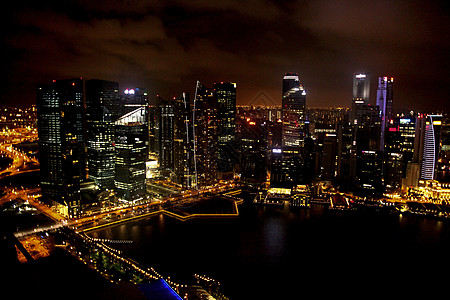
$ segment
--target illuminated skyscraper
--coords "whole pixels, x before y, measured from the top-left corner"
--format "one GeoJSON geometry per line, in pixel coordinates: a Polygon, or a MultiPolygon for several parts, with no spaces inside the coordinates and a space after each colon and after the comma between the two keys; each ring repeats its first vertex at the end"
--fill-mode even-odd
{"type": "Polygon", "coordinates": [[[215,83],[212,89],[207,88],[197,81],[192,117],[193,133],[193,142],[195,185],[200,186],[209,185],[215,182],[219,179],[232,179],[234,174],[234,167],[238,158],[236,148],[236,83],[215,83]]]}
{"type": "Polygon", "coordinates": [[[190,188],[194,185],[193,156],[192,110],[189,99],[189,94],[184,92],[180,96],[174,99],[174,167],[175,181],[185,188],[190,188]]]}
{"type": "Polygon", "coordinates": [[[383,173],[383,153],[380,151],[363,150],[363,151],[358,152],[357,159],[357,167],[356,180],[355,182],[356,188],[355,192],[361,196],[375,196],[380,197],[383,193],[383,185],[382,181],[383,173]]]}
{"type": "Polygon", "coordinates": [[[337,143],[337,133],[326,133],[324,139],[323,143],[322,160],[322,171],[321,178],[328,180],[334,178],[336,173],[336,169],[337,143]]]}
{"type": "Polygon", "coordinates": [[[124,105],[125,114],[115,121],[115,147],[116,151],[115,164],[115,182],[116,192],[119,198],[126,201],[137,201],[143,199],[146,191],[145,186],[145,177],[146,161],[148,154],[148,126],[147,117],[148,103],[147,92],[143,89],[135,88],[137,89],[126,89],[122,96],[122,101],[124,105]]]}
{"type": "Polygon", "coordinates": [[[174,167],[174,103],[169,101],[162,101],[159,105],[159,143],[160,147],[159,152],[159,162],[161,171],[163,175],[168,176],[173,171],[174,167]]]}
{"type": "Polygon", "coordinates": [[[236,126],[235,122],[236,118],[236,83],[224,82],[216,83],[213,86],[214,97],[217,104],[217,122],[218,148],[218,169],[221,179],[232,179],[233,177],[234,165],[236,164],[238,156],[237,154],[235,140],[236,142],[236,126]]]}
{"type": "Polygon", "coordinates": [[[402,185],[403,178],[406,178],[408,164],[413,162],[414,144],[417,118],[413,116],[403,116],[401,117],[395,117],[388,122],[385,134],[385,145],[384,149],[385,155],[385,166],[384,175],[385,179],[384,181],[387,191],[397,191],[402,185]]]}
{"type": "Polygon", "coordinates": [[[241,182],[250,186],[259,187],[266,182],[267,172],[267,149],[268,121],[260,118],[245,118],[247,119],[238,118],[239,131],[239,145],[241,182]]]}
{"type": "Polygon", "coordinates": [[[353,76],[353,94],[351,114],[351,122],[354,123],[354,120],[358,118],[358,114],[363,106],[369,104],[370,92],[370,74],[366,73],[362,73],[358,74],[355,73],[353,76]]]}
{"type": "MultiPolygon", "coordinates": [[[[380,151],[380,117],[377,107],[369,104],[362,104],[357,106],[356,117],[353,121],[352,127],[352,143],[350,146],[350,177],[353,178],[359,174],[358,166],[363,166],[363,163],[357,163],[358,159],[363,157],[362,156],[363,151],[380,151]]],[[[382,158],[382,155],[367,155],[372,153],[370,152],[366,152],[365,159],[378,159],[382,158]]],[[[371,169],[376,173],[377,169],[371,169]]],[[[368,176],[364,176],[365,178],[369,178],[368,176]]]]}
{"type": "Polygon", "coordinates": [[[148,117],[149,113],[149,104],[148,93],[147,89],[143,88],[135,87],[137,88],[129,88],[125,89],[121,95],[120,99],[121,107],[121,114],[113,118],[116,120],[129,112],[134,111],[138,108],[143,108],[146,114],[145,125],[144,129],[146,130],[144,134],[148,137],[145,140],[145,146],[148,155],[149,149],[149,143],[148,139],[149,127],[148,117]]]}
{"type": "Polygon", "coordinates": [[[431,180],[435,179],[436,166],[438,159],[440,147],[440,138],[442,123],[442,115],[428,115],[426,116],[423,147],[422,161],[421,164],[421,179],[427,180],[431,180]]]}
{"type": "Polygon", "coordinates": [[[384,147],[385,137],[387,125],[389,121],[392,117],[393,103],[393,77],[378,77],[378,86],[376,104],[379,109],[381,120],[381,133],[380,150],[384,152],[384,147]]]}
{"type": "Polygon", "coordinates": [[[218,177],[218,145],[217,130],[218,126],[217,109],[217,103],[214,96],[213,90],[207,88],[197,81],[195,96],[194,100],[193,119],[194,151],[194,162],[195,184],[198,187],[212,184],[216,182],[218,177]]]}
{"type": "Polygon", "coordinates": [[[146,89],[137,87],[135,88],[128,88],[124,90],[122,95],[121,96],[123,108],[122,115],[128,113],[137,109],[138,108],[142,107],[146,108],[148,105],[148,93],[146,89]]]}
{"type": "Polygon", "coordinates": [[[145,194],[145,172],[146,150],[145,142],[146,136],[146,128],[147,124],[145,123],[146,117],[145,108],[141,107],[119,118],[115,123],[115,147],[116,151],[115,164],[115,184],[118,197],[123,200],[130,201],[142,200],[145,194]]]}
{"type": "Polygon", "coordinates": [[[101,190],[109,189],[114,189],[114,158],[115,154],[114,143],[114,122],[112,112],[117,106],[119,94],[119,83],[100,80],[86,80],[86,125],[87,137],[86,141],[87,145],[87,162],[89,174],[89,179],[93,180],[101,190]]]}
{"type": "Polygon", "coordinates": [[[369,104],[370,90],[370,74],[366,73],[362,73],[358,74],[355,73],[353,77],[353,101],[359,104],[369,104]],[[364,101],[362,102],[356,102],[357,101],[364,101]]]}
{"type": "Polygon", "coordinates": [[[282,148],[272,148],[270,155],[270,187],[283,188],[291,189],[299,184],[304,184],[303,180],[306,173],[304,167],[304,162],[301,153],[301,148],[297,147],[284,147],[282,148]]]}
{"type": "Polygon", "coordinates": [[[370,93],[370,75],[366,73],[353,75],[353,94],[350,124],[353,128],[352,139],[353,137],[350,154],[350,178],[355,178],[356,192],[361,195],[368,196],[380,195],[383,191],[382,186],[383,156],[380,150],[381,130],[381,122],[379,109],[369,103],[370,93]]]}
{"type": "Polygon", "coordinates": [[[282,119],[283,123],[282,128],[282,145],[290,147],[293,146],[303,146],[305,136],[306,136],[305,124],[306,118],[305,108],[306,100],[306,91],[302,84],[300,84],[298,74],[294,73],[286,73],[283,78],[282,103],[282,119]]]}
{"type": "Polygon", "coordinates": [[[437,169],[436,180],[443,182],[450,183],[450,114],[444,113],[442,122],[441,135],[441,139],[440,143],[441,145],[438,162],[437,169]]]}
{"type": "Polygon", "coordinates": [[[350,123],[350,114],[347,112],[344,116],[343,120],[338,124],[337,137],[337,170],[336,174],[338,178],[348,182],[354,177],[354,173],[356,166],[356,160],[354,150],[355,148],[353,144],[353,127],[350,123]]]}
{"type": "Polygon", "coordinates": [[[40,162],[41,190],[44,201],[53,206],[63,215],[69,217],[76,217],[81,213],[80,184],[86,177],[84,129],[84,81],[80,79],[72,79],[70,80],[56,80],[50,85],[41,85],[37,87],[37,108],[40,162]]]}

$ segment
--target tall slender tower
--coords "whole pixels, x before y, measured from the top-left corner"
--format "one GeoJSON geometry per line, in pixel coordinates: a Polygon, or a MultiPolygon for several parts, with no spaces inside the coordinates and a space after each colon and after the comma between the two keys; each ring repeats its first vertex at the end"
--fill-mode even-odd
{"type": "Polygon", "coordinates": [[[174,170],[176,182],[186,188],[190,188],[194,185],[193,158],[193,147],[192,124],[192,112],[188,93],[183,92],[180,96],[174,99],[174,170]]]}
{"type": "Polygon", "coordinates": [[[282,103],[282,146],[303,146],[304,139],[306,134],[305,125],[305,117],[306,91],[303,85],[299,81],[298,73],[286,73],[283,78],[282,103]]]}
{"type": "Polygon", "coordinates": [[[55,207],[60,213],[68,217],[77,217],[81,212],[80,184],[86,177],[84,123],[84,79],[71,79],[69,80],[54,80],[51,85],[41,85],[37,87],[37,109],[40,161],[41,187],[43,199],[50,205],[55,207]]]}
{"type": "Polygon", "coordinates": [[[213,87],[214,97],[217,103],[218,139],[218,167],[219,175],[224,179],[232,179],[233,177],[234,165],[236,164],[238,156],[235,141],[236,143],[236,126],[235,122],[236,118],[236,83],[226,82],[221,82],[219,83],[214,83],[213,87]]]}
{"type": "Polygon", "coordinates": [[[119,98],[119,83],[101,80],[86,80],[86,126],[87,136],[86,140],[87,148],[87,162],[89,174],[89,178],[93,180],[101,190],[114,189],[114,159],[115,155],[114,142],[114,127],[113,112],[117,105],[119,98]]]}
{"type": "Polygon", "coordinates": [[[159,105],[159,143],[160,147],[159,154],[159,159],[160,167],[162,172],[165,176],[169,176],[174,169],[174,146],[175,142],[174,137],[174,117],[175,119],[174,110],[174,103],[171,101],[162,101],[159,105]]]}
{"type": "Polygon", "coordinates": [[[195,96],[194,100],[193,119],[194,153],[194,162],[195,186],[198,187],[212,184],[216,182],[218,177],[218,167],[217,163],[218,159],[217,118],[217,104],[214,98],[214,94],[212,89],[207,88],[197,81],[195,96]]]}
{"type": "Polygon", "coordinates": [[[357,74],[355,73],[353,77],[353,101],[357,103],[358,104],[369,104],[370,90],[370,74],[368,73],[363,73],[357,74]],[[358,101],[364,101],[362,102],[356,102],[358,101]]]}
{"type": "Polygon", "coordinates": [[[450,113],[444,113],[443,115],[442,122],[440,144],[440,148],[438,162],[436,169],[436,174],[435,179],[441,182],[450,183],[450,113]]]}
{"type": "Polygon", "coordinates": [[[436,165],[438,161],[440,146],[440,141],[443,115],[427,115],[426,118],[425,125],[422,160],[421,165],[421,173],[420,178],[426,180],[431,180],[435,179],[436,165]]]}
{"type": "Polygon", "coordinates": [[[366,73],[362,73],[358,74],[355,73],[353,76],[353,95],[351,111],[351,121],[353,125],[356,119],[359,117],[358,114],[362,109],[363,106],[369,104],[370,92],[370,74],[366,73]]]}
{"type": "Polygon", "coordinates": [[[380,150],[384,152],[385,137],[387,125],[389,121],[392,117],[393,107],[393,77],[389,77],[385,76],[386,77],[378,77],[378,85],[376,105],[378,106],[381,119],[381,131],[380,150]]]}

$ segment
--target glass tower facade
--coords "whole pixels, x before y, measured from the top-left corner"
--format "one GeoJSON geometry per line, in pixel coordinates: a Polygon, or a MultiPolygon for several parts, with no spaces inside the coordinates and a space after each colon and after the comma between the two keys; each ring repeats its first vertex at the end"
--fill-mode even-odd
{"type": "Polygon", "coordinates": [[[393,77],[383,77],[378,77],[378,85],[376,105],[378,106],[381,119],[381,135],[380,150],[383,151],[384,149],[386,130],[387,126],[393,115],[393,77]]]}
{"type": "Polygon", "coordinates": [[[427,180],[431,180],[435,179],[435,171],[436,165],[438,161],[438,157],[440,146],[440,139],[443,115],[426,115],[425,128],[423,146],[423,150],[421,168],[421,179],[427,180]]]}
{"type": "Polygon", "coordinates": [[[194,184],[193,159],[193,143],[192,120],[192,111],[188,93],[183,92],[181,95],[174,100],[174,165],[175,181],[183,187],[186,188],[191,188],[194,184]]]}
{"type": "Polygon", "coordinates": [[[92,179],[101,190],[112,190],[114,187],[114,158],[115,154],[114,143],[114,122],[112,112],[117,105],[119,94],[118,95],[119,83],[100,80],[86,80],[86,104],[87,154],[87,159],[89,175],[89,179],[92,179]]]}
{"type": "Polygon", "coordinates": [[[86,178],[85,157],[84,122],[84,81],[80,79],[54,80],[51,85],[41,85],[37,87],[37,108],[40,162],[41,186],[43,200],[54,207],[62,214],[68,217],[76,217],[81,213],[80,182],[86,178]]]}
{"type": "Polygon", "coordinates": [[[306,119],[305,107],[306,101],[306,91],[302,84],[300,84],[298,75],[295,73],[286,73],[283,78],[282,103],[282,146],[303,146],[306,133],[305,123],[306,119]]]}
{"type": "Polygon", "coordinates": [[[361,111],[363,106],[369,104],[370,94],[370,74],[366,73],[362,73],[358,74],[355,73],[353,76],[353,94],[351,112],[351,121],[353,124],[358,117],[358,112],[361,111]]]}
{"type": "Polygon", "coordinates": [[[123,115],[115,121],[115,185],[117,196],[121,199],[127,201],[138,201],[143,199],[146,191],[145,184],[145,178],[146,163],[149,147],[148,142],[149,138],[148,121],[148,94],[146,89],[140,88],[128,88],[123,91],[120,100],[122,105],[120,107],[123,115]]]}
{"type": "Polygon", "coordinates": [[[213,89],[215,100],[217,104],[218,138],[218,170],[221,174],[222,177],[226,176],[228,180],[233,178],[234,165],[236,164],[238,155],[236,149],[236,127],[235,123],[236,117],[236,83],[224,82],[213,84],[213,89]]]}
{"type": "Polygon", "coordinates": [[[195,184],[198,187],[212,184],[217,181],[218,171],[217,160],[218,156],[217,123],[217,104],[215,100],[213,90],[205,87],[198,81],[197,83],[194,102],[193,117],[194,149],[194,162],[195,184]]]}
{"type": "Polygon", "coordinates": [[[146,145],[147,135],[146,111],[145,107],[141,107],[124,115],[115,122],[115,147],[116,151],[115,164],[115,184],[117,196],[122,200],[129,201],[135,201],[142,200],[146,192],[145,185],[145,177],[147,149],[146,145]]]}
{"type": "Polygon", "coordinates": [[[165,176],[170,176],[170,174],[173,170],[174,166],[174,106],[172,102],[166,101],[162,101],[159,105],[159,114],[160,118],[159,131],[159,143],[160,147],[159,156],[160,167],[162,172],[165,176]]]}

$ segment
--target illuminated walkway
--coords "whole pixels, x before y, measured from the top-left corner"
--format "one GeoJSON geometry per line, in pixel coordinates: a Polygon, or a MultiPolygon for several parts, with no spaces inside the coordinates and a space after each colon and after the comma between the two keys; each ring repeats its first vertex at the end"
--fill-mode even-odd
{"type": "Polygon", "coordinates": [[[189,286],[180,284],[173,281],[168,277],[163,276],[152,267],[149,268],[142,266],[134,260],[123,255],[122,251],[110,247],[103,242],[89,236],[85,232],[78,233],[71,231],[66,231],[70,247],[66,248],[72,255],[76,257],[86,265],[100,273],[104,277],[108,279],[112,282],[119,282],[125,280],[134,283],[152,282],[153,281],[163,279],[178,293],[189,286]],[[81,239],[85,242],[80,243],[76,241],[81,239]],[[71,241],[75,242],[71,246],[71,241]]]}
{"type": "Polygon", "coordinates": [[[92,227],[78,230],[81,232],[87,232],[101,228],[118,224],[138,219],[163,214],[181,221],[185,221],[196,218],[230,218],[239,216],[239,212],[238,205],[243,203],[243,199],[237,200],[233,199],[234,211],[233,213],[197,213],[182,215],[168,210],[162,209],[147,213],[132,217],[111,222],[92,227]]]}

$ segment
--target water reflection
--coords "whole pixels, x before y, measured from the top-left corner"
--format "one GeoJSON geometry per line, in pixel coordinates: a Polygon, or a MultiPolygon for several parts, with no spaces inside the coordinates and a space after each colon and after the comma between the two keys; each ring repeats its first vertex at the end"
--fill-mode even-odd
{"type": "Polygon", "coordinates": [[[281,256],[284,252],[286,243],[285,236],[286,238],[285,221],[279,218],[271,218],[265,221],[263,229],[264,233],[264,245],[267,256],[281,256]]]}
{"type": "Polygon", "coordinates": [[[134,240],[134,244],[116,245],[127,255],[145,265],[155,267],[159,271],[180,281],[190,280],[193,273],[206,274],[220,281],[231,299],[278,299],[299,296],[299,284],[310,289],[328,287],[332,297],[338,291],[351,291],[352,284],[363,284],[372,289],[382,276],[383,282],[408,283],[408,275],[443,271],[439,267],[446,258],[443,254],[450,252],[450,222],[430,219],[408,215],[365,215],[349,213],[338,214],[324,211],[323,207],[313,207],[309,209],[282,207],[258,207],[245,205],[240,207],[241,217],[234,219],[196,219],[184,222],[161,215],[90,232],[91,237],[134,240]]]}
{"type": "Polygon", "coordinates": [[[158,221],[158,226],[161,232],[163,232],[165,227],[165,216],[163,214],[159,214],[158,221]]]}

